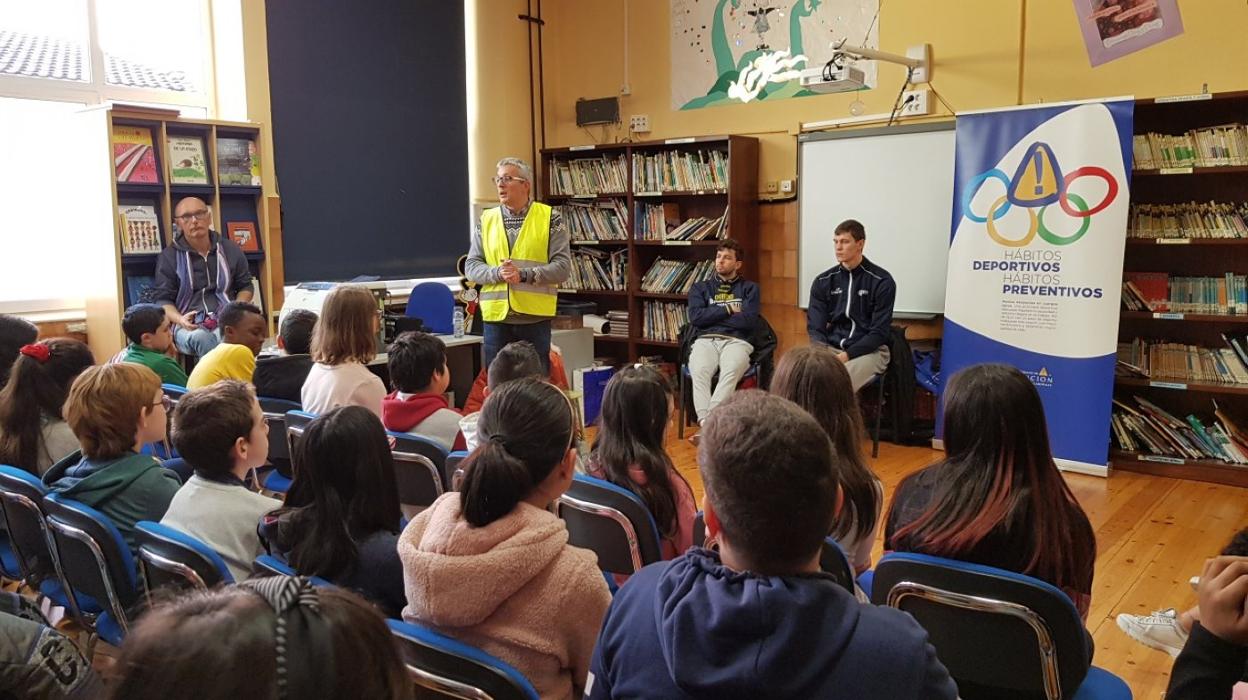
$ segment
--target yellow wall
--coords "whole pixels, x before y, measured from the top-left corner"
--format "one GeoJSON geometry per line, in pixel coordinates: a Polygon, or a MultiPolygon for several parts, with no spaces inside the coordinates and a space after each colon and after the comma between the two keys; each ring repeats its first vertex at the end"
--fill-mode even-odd
{"type": "Polygon", "coordinates": [[[261,180],[265,196],[278,194],[274,157],[267,49],[267,26],[264,0],[242,0],[244,67],[246,82],[247,120],[262,124],[261,165],[261,180]]]}
{"type": "MultiPolygon", "coordinates": [[[[1094,69],[1089,66],[1071,0],[962,0],[936,3],[931,0],[888,0],[881,5],[880,49],[902,54],[908,45],[930,43],[934,51],[933,85],[950,105],[961,111],[1035,102],[1133,94],[1142,97],[1199,91],[1206,80],[1213,92],[1248,88],[1248,43],[1239,35],[1248,24],[1248,6],[1238,0],[1203,0],[1180,3],[1185,35],[1094,69]]],[[[760,190],[767,182],[796,176],[796,134],[800,123],[848,117],[852,93],[673,112],[670,103],[669,0],[546,0],[546,64],[548,140],[551,146],[600,141],[602,129],[595,127],[592,135],[575,125],[574,106],[576,98],[617,95],[623,77],[624,3],[628,2],[630,95],[621,98],[621,115],[649,114],[652,131],[643,138],[729,133],[760,137],[760,190]]],[[[868,114],[889,111],[905,74],[902,67],[880,63],[878,89],[860,93],[868,114]]],[[[936,101],[936,114],[947,116],[949,112],[936,101]]]]}

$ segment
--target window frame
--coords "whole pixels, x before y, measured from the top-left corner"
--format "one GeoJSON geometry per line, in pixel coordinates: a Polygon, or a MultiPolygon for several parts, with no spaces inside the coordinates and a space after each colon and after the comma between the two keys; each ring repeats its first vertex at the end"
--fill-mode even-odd
{"type": "Polygon", "coordinates": [[[203,78],[197,90],[187,92],[113,85],[107,83],[104,53],[99,41],[97,14],[97,4],[109,0],[85,0],[88,21],[87,50],[90,67],[90,81],[78,81],[15,75],[0,75],[0,97],[84,103],[87,107],[114,102],[131,103],[149,103],[181,107],[203,108],[211,120],[217,114],[214,23],[211,0],[197,0],[200,7],[200,19],[203,30],[202,72],[203,78]]]}

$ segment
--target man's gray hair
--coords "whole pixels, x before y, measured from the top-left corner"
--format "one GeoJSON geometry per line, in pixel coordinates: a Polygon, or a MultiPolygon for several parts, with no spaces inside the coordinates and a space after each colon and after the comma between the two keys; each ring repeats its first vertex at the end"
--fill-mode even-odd
{"type": "Polygon", "coordinates": [[[520,175],[532,186],[533,182],[533,172],[531,166],[525,161],[519,158],[513,157],[507,157],[500,160],[496,165],[496,169],[508,166],[514,166],[520,171],[520,175]]]}

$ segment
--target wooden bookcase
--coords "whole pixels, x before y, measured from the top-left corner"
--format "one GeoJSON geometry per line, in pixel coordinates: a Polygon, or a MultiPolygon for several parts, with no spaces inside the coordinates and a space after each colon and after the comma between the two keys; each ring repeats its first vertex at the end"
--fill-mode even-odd
{"type": "Polygon", "coordinates": [[[628,240],[572,244],[573,253],[587,245],[609,252],[628,250],[627,286],[624,290],[610,291],[560,290],[560,296],[595,302],[601,315],[613,310],[629,311],[629,336],[595,335],[595,354],[631,362],[642,356],[656,356],[675,362],[679,344],[643,337],[644,310],[647,302],[687,302],[687,294],[662,294],[642,291],[642,278],[658,259],[694,262],[713,259],[719,240],[677,241],[639,240],[640,226],[635,219],[639,203],[676,205],[681,221],[697,217],[714,218],[726,214],[726,236],[742,244],[746,258],[740,274],[751,281],[758,281],[758,142],[756,138],[739,136],[705,136],[630,143],[542,149],[538,198],[552,206],[614,198],[626,203],[628,240]],[[633,156],[650,156],[670,152],[694,155],[716,151],[727,156],[728,187],[722,189],[648,192],[634,189],[633,156]],[[553,166],[572,160],[605,156],[613,158],[623,155],[627,164],[627,188],[620,192],[601,192],[591,195],[551,195],[553,166]]]}
{"type": "Polygon", "coordinates": [[[107,137],[108,171],[107,178],[111,225],[99,227],[98,237],[112,240],[94,248],[104,266],[99,283],[94,285],[86,300],[89,341],[98,361],[105,361],[127,343],[119,325],[125,309],[137,299],[142,287],[155,275],[158,253],[124,253],[122,238],[126,234],[122,208],[137,205],[154,207],[158,223],[161,248],[170,246],[175,236],[173,210],[182,197],[193,195],[202,198],[212,210],[212,229],[227,238],[229,223],[246,222],[253,224],[260,250],[245,253],[261,294],[252,301],[262,306],[271,320],[275,287],[280,291],[280,251],[273,253],[268,209],[260,185],[220,184],[217,144],[218,138],[250,139],[260,149],[262,128],[259,124],[178,118],[176,111],[116,107],[85,115],[96,142],[101,126],[107,137]],[[113,156],[113,127],[141,127],[150,131],[157,169],[158,183],[119,182],[113,156]],[[209,183],[205,184],[173,184],[167,139],[179,136],[194,136],[202,141],[209,183]],[[275,259],[278,277],[274,277],[270,256],[275,259]]]}
{"type": "MultiPolygon", "coordinates": [[[[1163,272],[1173,276],[1215,277],[1230,272],[1241,274],[1248,272],[1248,238],[1149,239],[1128,237],[1124,265],[1126,271],[1163,272]]],[[[1239,203],[1248,202],[1248,166],[1223,166],[1163,169],[1134,169],[1132,177],[1132,203],[1166,204],[1209,201],[1239,203]]],[[[1195,129],[1233,123],[1248,123],[1248,91],[1198,96],[1191,100],[1172,101],[1165,98],[1138,100],[1135,106],[1134,133],[1180,134],[1195,129]]],[[[1129,405],[1132,394],[1143,396],[1180,419],[1194,413],[1208,425],[1213,416],[1213,400],[1230,409],[1231,414],[1248,418],[1248,385],[1166,381],[1121,376],[1116,379],[1114,395],[1129,405]]],[[[1160,339],[1215,348],[1225,347],[1221,333],[1241,334],[1248,328],[1248,316],[1241,314],[1156,313],[1147,311],[1129,311],[1124,307],[1120,317],[1119,340],[1126,343],[1135,338],[1160,339]]],[[[1110,461],[1116,469],[1248,487],[1248,465],[1236,465],[1217,460],[1175,459],[1119,450],[1115,444],[1110,461]]]]}

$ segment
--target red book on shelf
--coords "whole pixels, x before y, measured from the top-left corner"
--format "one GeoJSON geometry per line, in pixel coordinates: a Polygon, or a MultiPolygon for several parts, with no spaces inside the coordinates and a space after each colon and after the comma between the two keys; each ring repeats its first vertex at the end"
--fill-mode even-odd
{"type": "Polygon", "coordinates": [[[1158,312],[1165,312],[1169,310],[1169,280],[1168,273],[1160,272],[1127,272],[1125,276],[1127,281],[1133,284],[1142,294],[1151,311],[1158,312]]]}
{"type": "Polygon", "coordinates": [[[159,182],[151,133],[148,128],[123,126],[113,126],[114,163],[117,182],[128,183],[147,183],[154,184],[159,182]]]}
{"type": "Polygon", "coordinates": [[[231,240],[235,243],[245,252],[259,252],[260,250],[256,232],[256,225],[252,222],[229,222],[227,225],[227,230],[231,240]]]}

